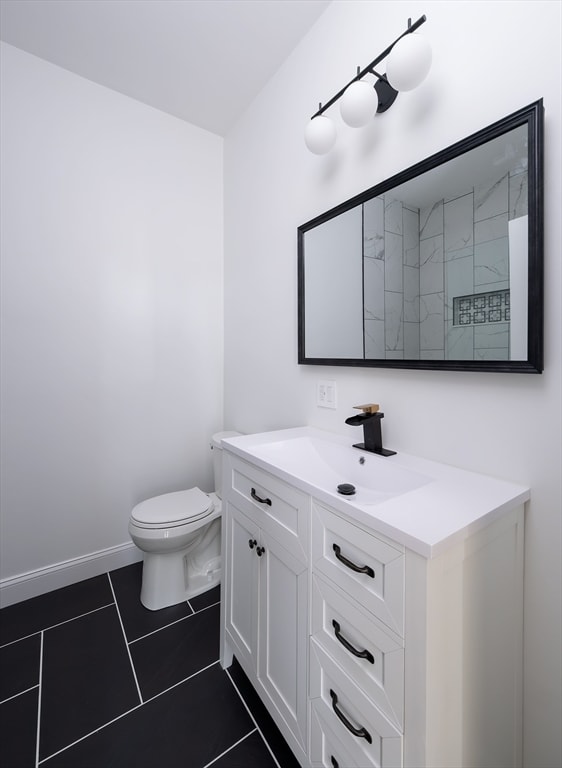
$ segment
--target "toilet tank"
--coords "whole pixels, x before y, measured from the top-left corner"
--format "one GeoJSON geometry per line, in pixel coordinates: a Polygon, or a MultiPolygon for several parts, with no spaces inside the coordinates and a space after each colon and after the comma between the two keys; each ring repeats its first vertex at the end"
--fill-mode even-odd
{"type": "Polygon", "coordinates": [[[211,447],[213,454],[214,488],[218,497],[222,499],[222,439],[226,438],[239,436],[243,434],[235,431],[224,431],[212,434],[211,447]]]}

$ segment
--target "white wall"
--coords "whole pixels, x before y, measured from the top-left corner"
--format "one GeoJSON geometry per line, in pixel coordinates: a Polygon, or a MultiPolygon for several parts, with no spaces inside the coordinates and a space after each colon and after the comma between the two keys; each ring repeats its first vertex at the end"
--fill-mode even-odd
{"type": "Polygon", "coordinates": [[[222,283],[223,221],[222,139],[79,77],[10,46],[2,44],[2,197],[2,442],[1,575],[4,580],[130,542],[127,527],[131,506],[150,495],[195,485],[212,490],[210,435],[222,427],[223,351],[222,283]]]}
{"type": "Polygon", "coordinates": [[[346,0],[331,5],[228,136],[225,143],[225,427],[246,432],[311,424],[358,437],[344,422],[356,403],[378,401],[386,414],[382,429],[388,447],[530,484],[533,498],[527,509],[526,540],[524,755],[527,768],[554,768],[562,763],[560,737],[561,709],[561,310],[561,60],[560,51],[561,7],[560,2],[357,2],[346,0]],[[297,366],[297,323],[296,226],[399,171],[543,96],[546,110],[545,185],[545,371],[541,376],[297,366]],[[302,129],[319,102],[329,98],[405,29],[409,15],[414,20],[425,13],[429,19],[420,31],[431,40],[435,59],[429,78],[417,91],[400,95],[391,110],[360,131],[344,127],[334,109],[340,135],[335,150],[324,158],[311,155],[305,148],[302,129]],[[338,410],[323,410],[315,406],[315,385],[318,378],[335,378],[338,389],[338,410]]]}

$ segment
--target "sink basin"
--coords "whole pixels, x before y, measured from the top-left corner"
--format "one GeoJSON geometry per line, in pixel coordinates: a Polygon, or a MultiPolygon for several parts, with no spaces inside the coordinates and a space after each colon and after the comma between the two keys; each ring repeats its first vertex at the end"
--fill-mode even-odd
{"type": "Polygon", "coordinates": [[[436,557],[451,546],[498,520],[500,515],[514,510],[530,498],[530,488],[405,453],[384,457],[352,447],[353,435],[334,434],[315,427],[305,426],[223,439],[223,446],[230,452],[299,489],[369,529],[374,525],[379,533],[425,557],[436,557]],[[343,484],[355,485],[354,495],[338,494],[338,486],[343,484]]]}
{"type": "Polygon", "coordinates": [[[368,505],[381,503],[391,498],[419,488],[428,483],[433,479],[394,463],[391,458],[378,456],[332,439],[323,439],[316,435],[298,435],[299,430],[294,430],[294,436],[264,442],[258,441],[251,446],[246,443],[245,447],[254,456],[326,492],[339,496],[338,485],[349,484],[355,486],[355,494],[341,497],[360,504],[368,505]]]}

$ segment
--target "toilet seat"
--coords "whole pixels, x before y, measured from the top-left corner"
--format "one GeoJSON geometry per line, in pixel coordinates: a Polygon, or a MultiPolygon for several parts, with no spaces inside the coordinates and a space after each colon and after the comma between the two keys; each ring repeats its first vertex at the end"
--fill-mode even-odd
{"type": "Polygon", "coordinates": [[[168,493],[148,499],[136,505],[132,510],[131,517],[134,524],[141,528],[152,529],[159,529],[175,527],[198,521],[210,515],[214,508],[213,500],[205,493],[196,487],[186,490],[168,493]]]}

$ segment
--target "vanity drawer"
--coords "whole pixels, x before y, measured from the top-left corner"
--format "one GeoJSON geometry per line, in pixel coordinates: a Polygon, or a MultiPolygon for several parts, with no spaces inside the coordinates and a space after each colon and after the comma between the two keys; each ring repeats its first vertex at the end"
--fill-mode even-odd
{"type": "Polygon", "coordinates": [[[361,766],[365,768],[379,768],[372,763],[359,751],[359,754],[350,754],[345,746],[335,734],[323,715],[321,708],[316,703],[311,706],[310,713],[310,760],[312,768],[349,768],[353,766],[361,766]]]}
{"type": "MultiPolygon", "coordinates": [[[[312,710],[316,715],[320,724],[324,723],[329,730],[331,746],[335,749],[340,745],[343,751],[353,758],[352,766],[374,766],[382,768],[399,768],[402,764],[402,737],[400,732],[381,712],[359,687],[355,685],[345,673],[315,641],[311,639],[310,668],[310,693],[312,710]]],[[[318,739],[311,733],[311,763],[322,765],[322,754],[314,751],[319,749],[318,739]]]]}
{"type": "Polygon", "coordinates": [[[304,558],[308,562],[308,514],[310,507],[309,496],[270,474],[236,457],[227,454],[225,465],[226,472],[223,478],[223,486],[234,504],[243,511],[264,530],[295,554],[295,544],[304,558]]]}
{"type": "Polygon", "coordinates": [[[312,544],[312,561],[314,572],[322,574],[350,595],[360,604],[402,637],[404,633],[404,555],[403,551],[364,530],[317,503],[313,502],[311,538],[312,544]]]}
{"type": "Polygon", "coordinates": [[[404,697],[404,653],[403,640],[367,614],[358,603],[316,574],[312,583],[312,603],[311,632],[316,641],[342,668],[398,728],[403,729],[404,697]]]}

